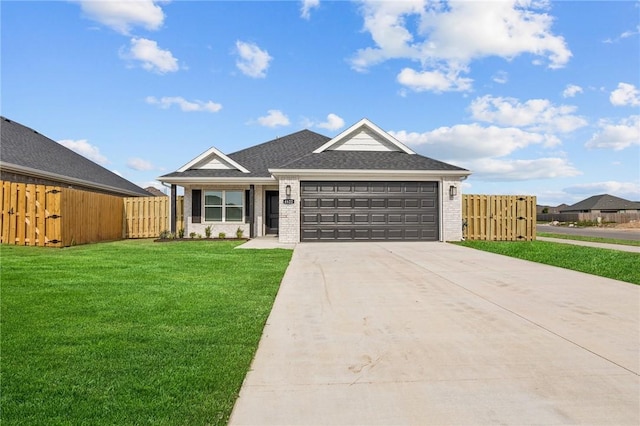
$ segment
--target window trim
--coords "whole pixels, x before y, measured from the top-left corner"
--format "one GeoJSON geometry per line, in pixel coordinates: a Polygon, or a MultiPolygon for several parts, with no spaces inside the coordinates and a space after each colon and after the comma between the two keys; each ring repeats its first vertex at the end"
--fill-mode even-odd
{"type": "Polygon", "coordinates": [[[227,190],[223,189],[202,189],[202,219],[204,223],[232,223],[236,224],[245,223],[245,213],[246,211],[244,190],[240,189],[231,189],[227,190]],[[207,207],[214,207],[221,208],[221,220],[208,220],[206,214],[207,207]],[[227,220],[227,208],[231,207],[236,208],[240,207],[242,210],[239,220],[235,220],[231,221],[227,220]],[[221,194],[221,205],[207,205],[206,200],[207,194],[212,192],[221,194]],[[233,204],[227,204],[227,192],[231,192],[240,194],[241,205],[233,204]]]}

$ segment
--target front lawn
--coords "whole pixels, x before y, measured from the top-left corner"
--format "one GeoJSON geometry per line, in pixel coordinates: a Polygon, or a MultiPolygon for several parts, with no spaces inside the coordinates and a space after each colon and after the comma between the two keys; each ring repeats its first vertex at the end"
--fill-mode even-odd
{"type": "Polygon", "coordinates": [[[129,240],[118,242],[54,249],[4,245],[0,247],[1,283],[1,423],[5,425],[72,424],[111,425],[122,424],[185,425],[226,424],[243,380],[252,360],[265,323],[292,252],[288,250],[234,250],[237,242],[154,243],[148,240],[129,240]]]}
{"type": "Polygon", "coordinates": [[[560,267],[632,283],[640,285],[640,254],[613,250],[541,241],[521,242],[464,241],[456,244],[477,249],[536,262],[560,267]]]}

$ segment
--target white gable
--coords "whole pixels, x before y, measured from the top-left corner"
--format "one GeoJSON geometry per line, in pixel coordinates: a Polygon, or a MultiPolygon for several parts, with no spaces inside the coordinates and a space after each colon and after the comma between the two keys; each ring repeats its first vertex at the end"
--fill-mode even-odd
{"type": "Polygon", "coordinates": [[[225,155],[214,147],[212,147],[177,170],[183,172],[190,169],[213,169],[224,170],[222,169],[238,170],[244,173],[249,173],[251,172],[241,165],[225,155]]]}
{"type": "Polygon", "coordinates": [[[414,154],[416,153],[367,119],[362,119],[357,123],[341,133],[313,152],[318,153],[331,150],[340,151],[393,151],[404,152],[408,154],[414,154]]]}
{"type": "Polygon", "coordinates": [[[228,163],[223,161],[218,157],[214,155],[210,157],[204,159],[198,163],[189,168],[194,169],[237,169],[228,163]]]}
{"type": "Polygon", "coordinates": [[[354,132],[353,134],[349,135],[339,142],[331,146],[326,150],[347,151],[401,151],[398,147],[392,144],[369,129],[365,127],[361,127],[354,132]]]}

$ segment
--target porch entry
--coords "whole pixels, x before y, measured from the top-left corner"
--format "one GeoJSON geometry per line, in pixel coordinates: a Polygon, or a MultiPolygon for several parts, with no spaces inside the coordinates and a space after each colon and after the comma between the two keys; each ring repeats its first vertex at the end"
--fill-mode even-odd
{"type": "Polygon", "coordinates": [[[266,234],[278,234],[279,222],[279,191],[265,191],[266,207],[265,205],[266,217],[266,234]]]}

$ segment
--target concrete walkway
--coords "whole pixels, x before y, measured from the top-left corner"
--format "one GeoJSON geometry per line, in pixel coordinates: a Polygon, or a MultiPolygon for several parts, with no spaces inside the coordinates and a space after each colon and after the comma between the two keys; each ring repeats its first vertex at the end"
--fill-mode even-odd
{"type": "Polygon", "coordinates": [[[633,246],[617,244],[602,243],[573,240],[557,238],[541,237],[537,235],[536,239],[541,241],[545,241],[557,243],[568,244],[600,248],[622,251],[640,253],[640,246],[633,246]]]}
{"type": "Polygon", "coordinates": [[[640,425],[640,286],[442,243],[298,243],[281,286],[250,371],[245,380],[231,418],[231,425],[402,425],[545,424],[640,425]]]}

